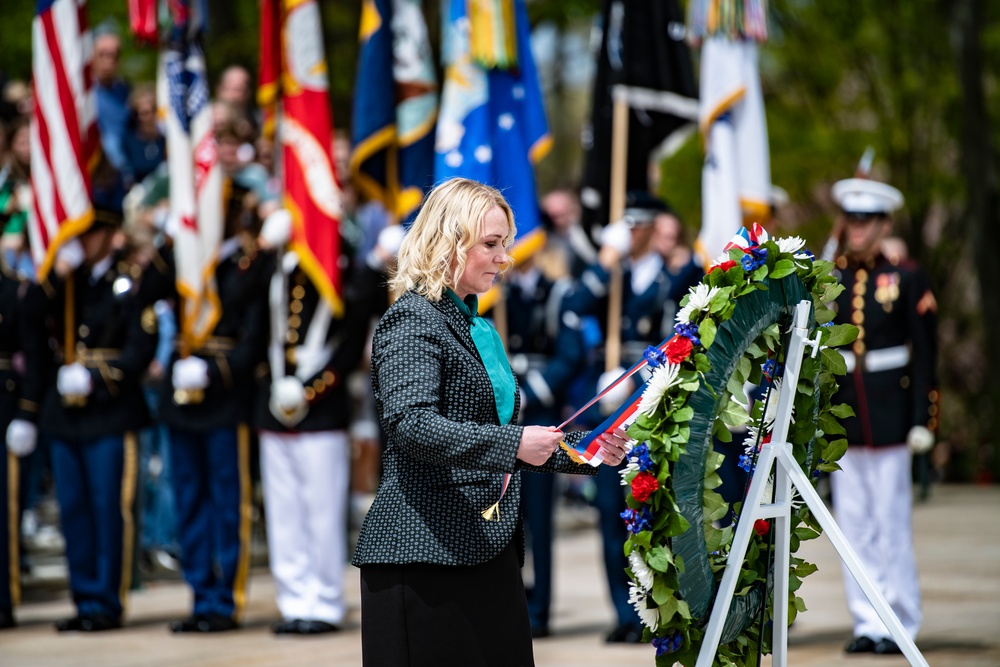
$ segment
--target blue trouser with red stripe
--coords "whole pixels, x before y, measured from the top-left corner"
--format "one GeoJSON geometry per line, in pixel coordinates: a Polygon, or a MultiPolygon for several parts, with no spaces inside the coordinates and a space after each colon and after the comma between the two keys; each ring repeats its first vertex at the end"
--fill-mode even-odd
{"type": "Polygon", "coordinates": [[[197,431],[170,428],[173,484],[175,496],[178,535],[181,551],[180,560],[185,579],[194,591],[194,615],[219,615],[236,618],[241,614],[245,601],[246,580],[249,563],[250,514],[249,501],[249,455],[246,428],[242,427],[197,431]]]}
{"type": "Polygon", "coordinates": [[[60,521],[65,541],[71,593],[79,615],[105,614],[118,619],[123,612],[124,598],[130,582],[133,535],[132,503],[134,496],[136,471],[134,437],[117,434],[90,439],[70,440],[56,438],[52,440],[52,462],[57,499],[60,507],[60,521]]]}

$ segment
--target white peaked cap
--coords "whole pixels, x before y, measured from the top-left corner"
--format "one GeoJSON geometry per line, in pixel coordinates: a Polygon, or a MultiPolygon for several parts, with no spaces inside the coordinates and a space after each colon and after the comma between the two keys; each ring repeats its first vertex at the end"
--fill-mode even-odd
{"type": "Polygon", "coordinates": [[[903,206],[904,199],[902,193],[897,189],[887,184],[866,179],[852,178],[836,182],[832,188],[832,195],[837,204],[845,213],[874,214],[889,214],[903,206]]]}

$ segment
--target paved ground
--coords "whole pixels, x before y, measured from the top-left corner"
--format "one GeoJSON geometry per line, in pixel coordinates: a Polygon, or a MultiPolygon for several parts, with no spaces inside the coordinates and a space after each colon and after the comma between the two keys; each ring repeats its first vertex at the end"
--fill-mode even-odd
{"type": "MultiPolygon", "coordinates": [[[[0,633],[0,667],[70,666],[78,667],[258,666],[324,666],[353,667],[361,664],[360,647],[358,573],[352,568],[348,573],[349,620],[342,634],[318,638],[276,639],[267,628],[277,617],[273,599],[274,586],[265,568],[254,569],[246,629],[220,636],[174,637],[164,627],[168,620],[185,613],[191,600],[185,587],[177,582],[156,582],[132,595],[128,628],[118,632],[88,636],[59,636],[50,624],[73,611],[64,593],[54,600],[30,602],[18,610],[22,628],[0,633]]],[[[945,667],[1000,667],[1000,535],[995,514],[1000,505],[1000,488],[936,487],[929,502],[918,507],[915,516],[916,538],[926,621],[917,643],[930,665],[945,667]]],[[[598,559],[598,542],[595,530],[562,530],[557,546],[557,583],[552,637],[534,643],[538,667],[654,665],[651,646],[608,646],[600,640],[612,621],[598,559]]],[[[790,631],[789,665],[848,665],[852,667],[890,667],[907,664],[903,657],[845,656],[840,649],[850,633],[850,622],[842,597],[839,561],[828,539],[822,538],[803,546],[802,555],[821,567],[802,587],[808,607],[790,631]]]]}

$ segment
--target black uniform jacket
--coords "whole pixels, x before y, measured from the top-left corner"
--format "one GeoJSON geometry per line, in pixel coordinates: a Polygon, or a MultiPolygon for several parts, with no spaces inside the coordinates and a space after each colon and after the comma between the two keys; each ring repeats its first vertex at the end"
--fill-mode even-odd
{"type": "MultiPolygon", "coordinates": [[[[159,419],[169,427],[198,431],[226,428],[251,422],[257,379],[257,368],[263,358],[267,335],[266,281],[263,274],[265,263],[261,255],[241,248],[218,263],[215,274],[220,306],[220,315],[208,345],[191,353],[205,359],[208,365],[209,383],[200,402],[178,404],[175,400],[171,369],[180,354],[176,349],[165,372],[159,412],[159,419]]],[[[173,302],[179,323],[181,315],[177,293],[173,253],[166,250],[158,254],[143,277],[143,301],[149,305],[163,298],[173,302]]]]}
{"type": "MultiPolygon", "coordinates": [[[[24,300],[25,316],[29,332],[25,341],[29,383],[37,376],[43,379],[40,431],[65,440],[88,439],[136,430],[149,424],[150,418],[141,387],[141,381],[155,353],[157,338],[157,320],[152,308],[144,308],[138,295],[135,266],[115,253],[105,270],[101,270],[108,262],[99,262],[96,268],[84,265],[78,268],[65,280],[51,274],[40,284],[32,285],[24,300]],[[70,361],[66,351],[67,342],[73,346],[71,359],[81,363],[90,371],[92,391],[82,405],[67,405],[57,390],[56,380],[59,367],[70,361]],[[67,280],[73,280],[71,340],[67,341],[67,280]]],[[[29,386],[25,393],[30,395],[36,391],[29,386]]]]}
{"type": "MultiPolygon", "coordinates": [[[[350,403],[345,380],[359,363],[367,340],[371,290],[365,283],[375,284],[377,277],[371,270],[358,274],[351,274],[343,289],[344,313],[341,318],[332,318],[326,339],[333,342],[332,356],[326,364],[303,380],[309,411],[303,419],[291,429],[287,428],[273,416],[269,408],[273,368],[266,379],[259,383],[254,417],[256,426],[264,430],[283,432],[309,432],[347,429],[350,419],[350,403]]],[[[285,375],[294,375],[297,369],[295,351],[297,346],[303,344],[319,308],[327,308],[315,286],[300,266],[290,272],[287,282],[286,311],[279,316],[287,319],[288,325],[286,340],[282,342],[285,375]]],[[[272,268],[269,273],[273,275],[278,259],[270,254],[268,261],[272,268]]]]}
{"type": "MultiPolygon", "coordinates": [[[[496,557],[517,534],[523,558],[519,515],[520,469],[596,474],[596,468],[572,462],[561,448],[541,467],[526,466],[516,458],[523,427],[516,425],[519,403],[515,387],[515,408],[510,423],[500,425],[490,379],[472,340],[469,324],[449,298],[434,301],[407,291],[388,310],[375,329],[372,351],[372,378],[377,410],[389,442],[383,458],[383,473],[374,502],[364,521],[353,560],[354,565],[424,562],[451,565],[476,565],[496,557]],[[499,500],[505,472],[514,474],[499,506],[499,518],[488,522],[481,513],[499,500]]],[[[583,433],[567,434],[567,440],[578,441],[583,433]]]]}
{"type": "Polygon", "coordinates": [[[905,261],[894,264],[880,254],[874,260],[858,264],[848,264],[842,258],[838,264],[845,289],[836,300],[837,314],[835,322],[855,324],[859,329],[858,339],[850,349],[855,362],[853,371],[839,380],[840,388],[834,399],[834,403],[845,402],[853,408],[856,416],[843,421],[849,444],[875,446],[905,443],[909,429],[918,424],[936,430],[938,423],[938,396],[936,376],[936,305],[926,274],[913,262],[905,261]],[[887,364],[877,358],[887,350],[908,355],[909,360],[897,365],[891,361],[887,364]]]}
{"type": "Polygon", "coordinates": [[[30,284],[5,270],[0,269],[0,441],[4,437],[6,426],[16,417],[37,423],[40,401],[39,391],[43,385],[37,377],[34,382],[27,382],[33,393],[26,393],[25,360],[23,348],[28,330],[25,326],[22,300],[30,284]]]}

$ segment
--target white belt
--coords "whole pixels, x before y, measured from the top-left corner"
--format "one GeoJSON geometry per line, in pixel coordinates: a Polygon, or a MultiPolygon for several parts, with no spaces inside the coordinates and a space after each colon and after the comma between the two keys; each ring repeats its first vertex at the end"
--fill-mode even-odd
{"type": "MultiPolygon", "coordinates": [[[[863,363],[863,371],[868,372],[878,372],[906,367],[910,361],[910,351],[908,347],[903,345],[875,350],[869,350],[862,355],[863,363]]],[[[853,352],[845,350],[839,350],[846,363],[848,373],[853,372],[857,364],[857,357],[853,352]]]]}

